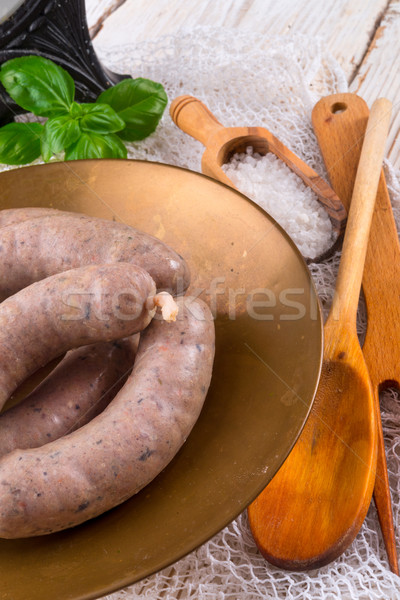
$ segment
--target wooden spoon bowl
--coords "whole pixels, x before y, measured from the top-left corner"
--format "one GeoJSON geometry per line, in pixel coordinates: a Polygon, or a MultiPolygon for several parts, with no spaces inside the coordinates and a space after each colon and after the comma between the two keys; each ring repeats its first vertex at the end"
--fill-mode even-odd
{"type": "Polygon", "coordinates": [[[264,127],[224,127],[201,101],[189,95],[185,95],[175,98],[171,104],[170,111],[171,118],[179,128],[202,143],[206,147],[201,160],[202,172],[236,189],[232,182],[223,171],[222,166],[228,162],[235,153],[244,153],[250,145],[256,153],[263,155],[271,152],[280,159],[311,188],[327,211],[332,223],[334,231],[339,237],[344,231],[347,213],[341,201],[326,181],[291,151],[270,132],[264,127]]]}
{"type": "Polygon", "coordinates": [[[318,389],[311,413],[300,436],[288,458],[267,487],[248,508],[249,522],[254,539],[262,555],[272,564],[285,569],[297,571],[319,568],[327,564],[342,554],[357,535],[370,505],[375,479],[376,451],[376,426],[374,418],[373,395],[361,350],[358,346],[355,332],[338,331],[335,323],[325,327],[324,360],[318,389]]]}

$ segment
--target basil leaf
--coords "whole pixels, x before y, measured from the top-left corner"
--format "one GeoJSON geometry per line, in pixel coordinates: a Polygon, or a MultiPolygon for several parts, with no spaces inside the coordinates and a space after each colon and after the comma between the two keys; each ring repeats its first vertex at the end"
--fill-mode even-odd
{"type": "Polygon", "coordinates": [[[5,164],[14,165],[22,165],[30,163],[39,157],[41,153],[41,149],[40,142],[43,131],[43,126],[38,123],[10,123],[0,128],[0,162],[5,164]]]}
{"type": "Polygon", "coordinates": [[[53,153],[46,139],[44,132],[43,133],[40,143],[41,155],[44,162],[49,162],[53,154],[53,153]]]}
{"type": "Polygon", "coordinates": [[[73,118],[81,117],[83,113],[82,105],[74,101],[71,105],[69,111],[70,116],[73,118]]]}
{"type": "Polygon", "coordinates": [[[43,145],[45,142],[53,153],[59,153],[72,144],[79,138],[81,131],[77,120],[72,118],[68,114],[63,116],[53,117],[47,120],[44,127],[44,136],[43,145]]]}
{"type": "Polygon", "coordinates": [[[101,93],[96,102],[109,104],[124,121],[126,125],[124,129],[118,133],[121,138],[128,141],[134,141],[143,139],[154,132],[161,118],[167,104],[168,98],[162,85],[147,79],[141,78],[134,79],[125,79],[114,86],[101,93]]]}
{"type": "Polygon", "coordinates": [[[94,103],[88,104],[81,104],[82,116],[80,119],[80,126],[83,131],[89,131],[97,133],[113,133],[121,130],[125,127],[125,123],[117,114],[112,107],[106,104],[94,103]]]}
{"type": "Polygon", "coordinates": [[[65,156],[65,160],[85,159],[108,158],[127,158],[127,151],[125,146],[118,136],[112,133],[104,135],[100,135],[96,133],[86,132],[82,132],[78,140],[68,148],[66,149],[65,156]]]}
{"type": "Polygon", "coordinates": [[[50,60],[37,56],[27,56],[9,60],[2,65],[0,71],[0,80],[8,93],[15,102],[24,109],[37,115],[50,117],[68,111],[74,98],[75,87],[74,82],[69,73],[50,60]]]}

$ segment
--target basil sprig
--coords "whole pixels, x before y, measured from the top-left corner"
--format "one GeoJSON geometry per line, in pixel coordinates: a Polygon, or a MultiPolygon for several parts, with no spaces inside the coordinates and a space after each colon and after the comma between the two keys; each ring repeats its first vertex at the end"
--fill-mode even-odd
{"type": "Polygon", "coordinates": [[[144,78],[126,79],[101,93],[95,103],[78,103],[74,100],[75,94],[74,81],[67,71],[49,60],[39,56],[27,56],[9,60],[2,65],[0,71],[0,81],[13,100],[24,109],[38,116],[47,118],[44,124],[34,123],[10,123],[0,128],[0,162],[12,165],[28,164],[41,156],[46,163],[55,155],[60,158],[63,152],[65,160],[93,158],[126,158],[127,150],[123,141],[137,141],[143,139],[155,131],[167,104],[167,96],[162,85],[144,78]]]}

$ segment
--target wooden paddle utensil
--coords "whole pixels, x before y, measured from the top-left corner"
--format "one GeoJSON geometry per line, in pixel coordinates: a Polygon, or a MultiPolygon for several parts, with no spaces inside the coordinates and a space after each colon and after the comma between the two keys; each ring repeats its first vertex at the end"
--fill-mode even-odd
{"type": "Polygon", "coordinates": [[[199,141],[206,147],[202,157],[202,172],[236,189],[233,183],[224,172],[221,166],[229,161],[232,156],[236,153],[246,152],[246,148],[250,146],[259,154],[264,155],[270,152],[274,154],[279,158],[314,191],[320,201],[327,211],[332,223],[335,233],[339,235],[344,231],[347,213],[339,198],[326,182],[311,168],[285,146],[264,127],[224,127],[201,101],[189,95],[185,95],[175,98],[171,104],[170,111],[171,118],[180,129],[199,141]]]}
{"type": "Polygon", "coordinates": [[[356,317],[369,231],[381,168],[391,109],[390,101],[380,98],[373,105],[364,142],[352,198],[345,235],[335,294],[330,313],[324,328],[324,357],[320,381],[310,415],[292,451],[272,481],[248,508],[250,526],[258,548],[268,561],[280,567],[292,570],[302,570],[320,567],[337,558],[350,544],[361,527],[369,507],[374,486],[377,451],[376,414],[372,387],[357,336],[356,317]]]}
{"type": "MultiPolygon", "coordinates": [[[[400,245],[384,175],[382,170],[371,227],[362,284],[367,307],[368,318],[366,338],[363,347],[363,352],[373,386],[377,412],[378,432],[378,456],[374,494],[374,498],[391,570],[395,573],[399,573],[392,509],[379,402],[379,391],[393,385],[400,387],[400,245]]],[[[364,134],[367,125],[369,110],[364,100],[355,94],[348,93],[332,95],[321,100],[313,110],[313,124],[331,183],[347,208],[349,207],[364,134]],[[330,110],[334,106],[334,115],[330,110]]]]}

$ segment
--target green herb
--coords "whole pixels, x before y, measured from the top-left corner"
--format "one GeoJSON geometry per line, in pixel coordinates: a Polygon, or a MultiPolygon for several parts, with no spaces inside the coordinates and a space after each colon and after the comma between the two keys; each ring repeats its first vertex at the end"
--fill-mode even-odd
{"type": "Polygon", "coordinates": [[[0,162],[11,165],[15,165],[26,164],[31,162],[39,157],[41,153],[40,139],[43,131],[43,126],[37,123],[9,123],[0,129],[0,162]]]}
{"type": "Polygon", "coordinates": [[[127,154],[126,148],[119,138],[114,134],[110,134],[102,135],[91,132],[83,132],[75,143],[67,148],[65,154],[66,160],[70,160],[82,158],[90,159],[95,158],[126,158],[127,154]]]}
{"type": "Polygon", "coordinates": [[[68,72],[49,60],[38,56],[28,56],[9,60],[0,67],[0,81],[13,100],[24,109],[47,119],[44,125],[37,123],[12,123],[0,128],[0,162],[8,164],[26,164],[42,156],[43,160],[47,162],[55,155],[59,157],[63,153],[66,160],[94,158],[127,158],[127,149],[121,140],[132,141],[144,139],[156,129],[167,104],[167,97],[162,85],[143,78],[124,80],[101,94],[95,103],[78,103],[74,100],[75,92],[74,82],[68,72]]]}
{"type": "Polygon", "coordinates": [[[155,131],[167,104],[167,96],[162,85],[147,79],[141,78],[135,79],[125,79],[111,88],[102,92],[96,102],[106,103],[110,105],[123,120],[125,123],[125,128],[117,133],[121,138],[128,141],[134,141],[143,139],[155,131]]]}
{"type": "Polygon", "coordinates": [[[47,121],[44,127],[44,134],[43,143],[46,143],[52,153],[59,153],[72,144],[77,141],[81,134],[81,130],[77,119],[73,118],[70,114],[54,117],[53,117],[47,121]]]}
{"type": "Polygon", "coordinates": [[[8,93],[15,102],[25,110],[32,112],[36,115],[48,117],[67,112],[74,98],[75,88],[74,82],[69,73],[51,61],[42,57],[27,56],[9,60],[2,65],[0,73],[0,80],[8,93]]]}
{"type": "Polygon", "coordinates": [[[120,131],[125,127],[125,123],[117,114],[112,107],[105,104],[81,104],[82,116],[80,119],[80,125],[82,130],[102,134],[112,133],[120,131]]]}

